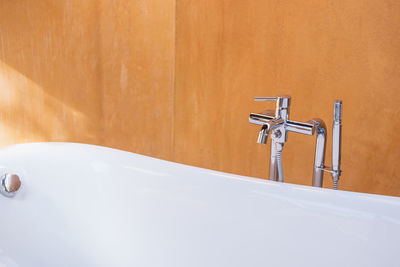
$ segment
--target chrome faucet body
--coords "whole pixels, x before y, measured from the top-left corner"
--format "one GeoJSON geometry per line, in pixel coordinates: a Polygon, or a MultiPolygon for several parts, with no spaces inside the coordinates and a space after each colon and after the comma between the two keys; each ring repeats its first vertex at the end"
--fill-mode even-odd
{"type": "Polygon", "coordinates": [[[341,101],[335,101],[335,116],[333,132],[332,169],[325,168],[324,161],[325,157],[326,135],[327,133],[325,123],[320,119],[313,119],[307,122],[299,122],[289,120],[290,107],[291,97],[287,95],[280,95],[274,98],[255,98],[254,101],[276,101],[276,108],[275,112],[269,110],[259,113],[250,113],[249,122],[258,125],[262,125],[258,139],[258,143],[266,144],[269,135],[272,139],[271,150],[269,176],[271,180],[283,182],[283,172],[281,154],[284,145],[287,141],[288,132],[293,132],[308,135],[316,135],[316,140],[313,177],[312,182],[312,186],[322,187],[323,181],[323,175],[324,171],[331,172],[334,182],[335,188],[337,188],[337,182],[341,173],[340,166],[341,108],[341,101]]]}

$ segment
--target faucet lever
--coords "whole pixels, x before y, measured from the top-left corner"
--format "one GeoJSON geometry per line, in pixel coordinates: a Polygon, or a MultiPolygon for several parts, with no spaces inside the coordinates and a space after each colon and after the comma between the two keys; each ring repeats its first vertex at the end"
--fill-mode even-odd
{"type": "Polygon", "coordinates": [[[259,125],[263,125],[275,119],[274,111],[270,110],[265,110],[265,111],[258,113],[251,113],[249,118],[249,122],[255,124],[259,125]]]}
{"type": "Polygon", "coordinates": [[[254,101],[277,101],[277,97],[256,97],[255,96],[254,101]]]}
{"type": "Polygon", "coordinates": [[[291,97],[288,95],[279,95],[276,97],[256,97],[255,96],[254,101],[276,101],[276,105],[275,116],[277,118],[281,118],[285,120],[285,122],[288,120],[291,97]]]}

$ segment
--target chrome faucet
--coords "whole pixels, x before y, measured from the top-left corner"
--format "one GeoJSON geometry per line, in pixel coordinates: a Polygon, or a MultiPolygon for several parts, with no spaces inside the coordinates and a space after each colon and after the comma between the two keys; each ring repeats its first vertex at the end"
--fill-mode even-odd
{"type": "Polygon", "coordinates": [[[333,136],[332,149],[332,168],[329,168],[324,165],[326,138],[326,126],[322,119],[313,119],[305,123],[293,121],[289,120],[290,107],[291,97],[287,95],[280,95],[276,97],[258,97],[253,100],[258,101],[276,101],[276,107],[275,112],[271,110],[267,110],[260,113],[251,113],[249,119],[250,123],[256,124],[261,126],[257,142],[261,144],[266,144],[269,136],[272,138],[270,162],[269,177],[271,180],[284,182],[282,159],[281,155],[284,145],[287,141],[288,132],[292,132],[316,136],[316,142],[312,185],[318,187],[322,187],[324,171],[330,172],[332,176],[335,190],[337,187],[338,181],[341,174],[340,165],[341,139],[342,100],[335,101],[334,110],[333,136]]]}

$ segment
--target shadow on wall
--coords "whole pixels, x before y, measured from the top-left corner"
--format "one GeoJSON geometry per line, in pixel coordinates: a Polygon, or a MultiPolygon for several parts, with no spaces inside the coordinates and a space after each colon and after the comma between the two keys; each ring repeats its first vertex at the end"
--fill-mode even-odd
{"type": "MultiPolygon", "coordinates": [[[[79,135],[80,131],[85,130],[85,126],[91,123],[85,114],[50,95],[37,84],[17,71],[0,61],[0,123],[1,127],[0,138],[0,145],[5,145],[9,143],[27,142],[31,141],[62,140],[69,139],[70,137],[79,135]],[[77,128],[66,128],[64,124],[67,121],[76,124],[77,128]]],[[[88,132],[87,137],[92,139],[95,137],[88,132]]]]}
{"type": "Polygon", "coordinates": [[[101,128],[99,121],[101,116],[100,85],[97,51],[98,49],[97,28],[87,22],[96,20],[95,3],[79,3],[79,9],[73,1],[61,4],[57,2],[43,1],[36,3],[28,1],[2,1],[0,6],[0,121],[2,128],[0,135],[0,145],[33,141],[72,141],[99,144],[98,132],[101,128]]]}
{"type": "Polygon", "coordinates": [[[13,95],[17,112],[1,107],[2,116],[13,121],[6,123],[10,126],[7,136],[3,135],[2,144],[8,144],[29,141],[71,141],[109,146],[166,159],[170,159],[172,147],[173,115],[174,50],[175,0],[119,1],[108,0],[92,1],[67,0],[57,1],[45,0],[35,3],[28,0],[19,1],[0,1],[0,60],[2,64],[1,77],[3,86],[2,90],[5,95],[13,95]],[[30,99],[32,104],[21,107],[22,99],[30,99]],[[28,114],[31,122],[26,124],[28,114]],[[23,77],[20,82],[16,77],[23,77]]]}

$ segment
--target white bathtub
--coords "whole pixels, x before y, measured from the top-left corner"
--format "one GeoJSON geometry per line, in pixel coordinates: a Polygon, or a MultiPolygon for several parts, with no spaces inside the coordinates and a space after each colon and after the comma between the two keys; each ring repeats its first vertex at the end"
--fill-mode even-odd
{"type": "Polygon", "coordinates": [[[0,171],[16,173],[21,176],[22,187],[13,199],[0,195],[0,266],[85,266],[158,266],[179,267],[200,266],[204,267],[223,266],[400,266],[400,198],[338,191],[286,184],[228,174],[179,164],[103,147],[66,143],[36,143],[7,147],[0,150],[0,171]]]}

